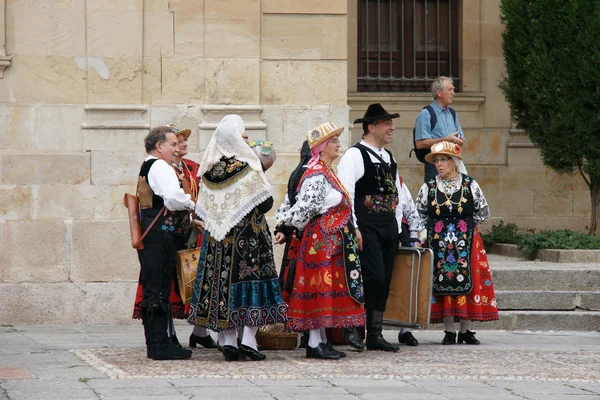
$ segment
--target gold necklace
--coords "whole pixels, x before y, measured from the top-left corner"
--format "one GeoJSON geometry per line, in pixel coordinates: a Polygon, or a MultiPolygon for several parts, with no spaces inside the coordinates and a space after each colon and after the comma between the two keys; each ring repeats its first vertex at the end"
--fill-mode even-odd
{"type": "Polygon", "coordinates": [[[444,191],[438,189],[438,183],[436,179],[436,188],[435,195],[434,199],[431,204],[436,207],[436,215],[440,215],[441,211],[440,210],[440,206],[447,206],[452,213],[452,205],[458,205],[457,211],[461,215],[463,210],[462,204],[467,202],[464,196],[464,191],[459,185],[460,194],[460,198],[458,202],[454,202],[451,200],[452,192],[450,196],[444,191]],[[438,203],[437,198],[437,193],[438,191],[442,192],[446,198],[445,202],[441,204],[438,203]]]}

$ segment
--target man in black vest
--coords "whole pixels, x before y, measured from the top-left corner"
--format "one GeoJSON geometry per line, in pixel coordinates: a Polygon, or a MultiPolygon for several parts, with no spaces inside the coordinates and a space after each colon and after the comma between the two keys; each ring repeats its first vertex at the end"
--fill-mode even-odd
{"type": "MultiPolygon", "coordinates": [[[[386,341],[382,335],[382,321],[390,288],[390,284],[401,226],[402,213],[397,214],[396,209],[398,202],[398,191],[401,186],[397,170],[397,165],[391,153],[383,147],[390,143],[394,129],[392,119],[398,118],[400,114],[390,114],[377,102],[369,106],[363,118],[353,121],[363,125],[363,140],[346,151],[338,166],[338,175],[353,199],[353,203],[365,292],[365,305],[367,317],[367,329],[366,346],[368,350],[398,351],[399,347],[386,341]]],[[[356,330],[344,330],[346,343],[355,348],[363,350],[364,346],[356,330]]]]}

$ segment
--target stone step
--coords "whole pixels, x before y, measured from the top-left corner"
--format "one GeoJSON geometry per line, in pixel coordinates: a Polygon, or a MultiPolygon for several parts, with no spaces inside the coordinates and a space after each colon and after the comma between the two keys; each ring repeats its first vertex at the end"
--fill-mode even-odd
{"type": "Polygon", "coordinates": [[[554,310],[559,310],[566,311],[578,309],[592,311],[600,311],[600,291],[500,291],[496,290],[496,296],[499,310],[545,310],[549,311],[554,310]]]}
{"type": "MultiPolygon", "coordinates": [[[[482,329],[511,330],[557,331],[559,330],[576,331],[596,331],[600,330],[600,312],[596,311],[501,311],[499,315],[499,320],[495,321],[481,322],[473,322],[473,330],[482,329]]],[[[431,325],[430,329],[439,326],[437,325],[431,325]]]]}
{"type": "Polygon", "coordinates": [[[577,268],[573,267],[569,268],[528,268],[524,266],[521,268],[494,268],[493,263],[491,266],[493,275],[494,287],[498,291],[600,291],[600,268],[577,268]]]}

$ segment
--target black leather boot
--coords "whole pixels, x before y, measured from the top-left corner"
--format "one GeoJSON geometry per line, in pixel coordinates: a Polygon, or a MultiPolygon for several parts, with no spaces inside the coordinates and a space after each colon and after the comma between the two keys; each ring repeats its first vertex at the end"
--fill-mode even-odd
{"type": "Polygon", "coordinates": [[[351,328],[343,328],[343,336],[346,342],[346,344],[355,349],[360,351],[364,351],[365,347],[363,340],[361,338],[357,327],[351,328]]]}
{"type": "Polygon", "coordinates": [[[176,348],[171,342],[167,334],[168,325],[169,325],[167,313],[159,309],[155,309],[148,317],[150,338],[149,348],[150,352],[150,358],[154,360],[165,360],[186,359],[191,357],[193,351],[180,348],[176,348]]]}
{"type": "Polygon", "coordinates": [[[147,350],[147,358],[151,358],[152,352],[152,348],[150,345],[150,335],[151,337],[149,323],[147,314],[146,309],[142,308],[141,313],[141,318],[144,329],[145,341],[146,346],[147,350]]]}
{"type": "Polygon", "coordinates": [[[368,309],[367,312],[367,331],[366,344],[367,350],[378,350],[395,352],[399,351],[399,346],[389,343],[383,338],[382,333],[383,311],[373,310],[368,309]]]}

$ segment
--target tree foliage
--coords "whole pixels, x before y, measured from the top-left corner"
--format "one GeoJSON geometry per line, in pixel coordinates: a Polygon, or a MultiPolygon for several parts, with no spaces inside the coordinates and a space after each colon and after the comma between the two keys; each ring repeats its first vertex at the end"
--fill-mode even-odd
{"type": "Polygon", "coordinates": [[[503,38],[503,49],[506,65],[506,75],[500,86],[511,108],[512,115],[519,127],[527,131],[532,142],[539,146],[544,163],[559,172],[568,173],[578,170],[590,188],[592,204],[592,219],[589,230],[593,233],[597,232],[600,197],[600,0],[501,0],[501,19],[505,27],[503,38]]]}

